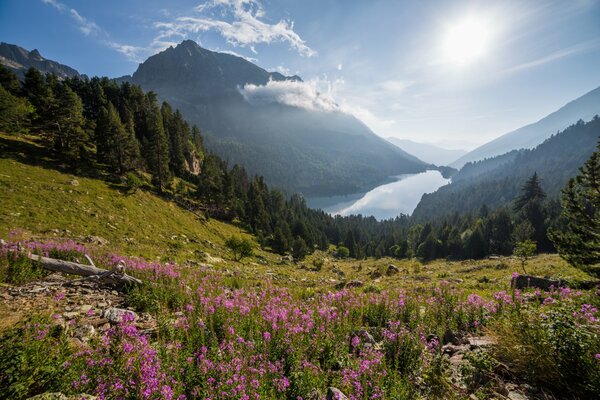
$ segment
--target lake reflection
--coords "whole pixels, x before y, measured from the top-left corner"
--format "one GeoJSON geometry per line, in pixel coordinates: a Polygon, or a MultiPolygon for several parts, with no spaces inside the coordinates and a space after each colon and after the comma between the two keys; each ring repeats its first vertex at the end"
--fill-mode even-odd
{"type": "Polygon", "coordinates": [[[308,199],[309,207],[320,208],[333,215],[342,215],[361,214],[365,216],[373,216],[379,220],[393,218],[401,214],[411,214],[414,210],[424,193],[431,193],[449,182],[449,178],[445,180],[439,171],[431,170],[422,173],[398,176],[397,181],[379,186],[368,192],[360,197],[356,195],[338,196],[331,198],[318,198],[308,199]]]}

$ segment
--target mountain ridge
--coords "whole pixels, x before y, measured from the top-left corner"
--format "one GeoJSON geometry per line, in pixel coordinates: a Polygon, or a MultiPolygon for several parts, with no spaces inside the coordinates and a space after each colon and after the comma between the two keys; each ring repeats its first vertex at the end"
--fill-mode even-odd
{"type": "Polygon", "coordinates": [[[467,151],[460,149],[449,149],[432,144],[412,141],[413,140],[402,139],[394,137],[387,137],[386,140],[407,152],[426,162],[438,165],[447,165],[461,157],[467,153],[467,151]]]}
{"type": "Polygon", "coordinates": [[[393,175],[422,172],[430,165],[396,147],[373,133],[366,125],[351,115],[336,111],[313,110],[282,103],[274,96],[269,102],[251,103],[240,92],[249,84],[258,86],[269,96],[269,82],[289,82],[297,85],[286,96],[302,96],[302,78],[295,76],[288,77],[275,72],[270,72],[240,57],[204,49],[190,39],[150,57],[130,76],[120,77],[117,81],[127,81],[157,93],[160,100],[167,101],[180,110],[185,117],[202,128],[208,149],[215,152],[230,163],[243,165],[253,174],[263,175],[267,181],[287,191],[298,191],[306,195],[323,195],[352,193],[373,188],[393,175]]]}
{"type": "Polygon", "coordinates": [[[29,51],[17,45],[0,42],[0,63],[14,72],[20,79],[24,79],[25,74],[29,68],[33,67],[39,70],[44,74],[48,73],[52,73],[63,79],[68,77],[83,76],[76,70],[68,66],[55,61],[44,58],[37,49],[29,51]]]}
{"type": "Polygon", "coordinates": [[[473,150],[449,165],[458,169],[470,161],[476,161],[503,154],[512,150],[517,150],[523,148],[533,148],[558,132],[563,130],[580,119],[586,122],[591,120],[596,114],[600,114],[600,86],[571,101],[538,121],[524,126],[501,136],[473,150]]]}

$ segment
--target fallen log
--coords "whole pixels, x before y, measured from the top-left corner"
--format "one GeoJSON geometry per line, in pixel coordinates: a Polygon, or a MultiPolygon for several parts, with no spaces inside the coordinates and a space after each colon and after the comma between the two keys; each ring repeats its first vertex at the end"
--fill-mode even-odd
{"type": "Polygon", "coordinates": [[[51,271],[87,277],[91,280],[96,280],[103,283],[138,284],[142,284],[142,281],[125,273],[124,264],[120,263],[112,270],[107,270],[91,265],[85,265],[79,263],[45,257],[34,254],[28,254],[27,257],[32,260],[39,262],[42,267],[51,271]]]}

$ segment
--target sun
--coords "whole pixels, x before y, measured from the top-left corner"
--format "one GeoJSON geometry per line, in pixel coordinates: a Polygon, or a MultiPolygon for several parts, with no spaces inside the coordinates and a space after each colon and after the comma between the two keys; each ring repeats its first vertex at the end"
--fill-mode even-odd
{"type": "Polygon", "coordinates": [[[452,64],[461,65],[471,64],[483,57],[488,52],[489,48],[491,33],[490,24],[480,17],[473,16],[469,16],[449,26],[444,34],[443,43],[443,49],[446,60],[452,64]]]}

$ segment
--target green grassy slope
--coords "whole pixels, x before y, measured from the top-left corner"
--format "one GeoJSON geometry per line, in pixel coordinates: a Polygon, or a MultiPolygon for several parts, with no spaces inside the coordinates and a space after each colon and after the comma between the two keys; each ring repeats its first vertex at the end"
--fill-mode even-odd
{"type": "Polygon", "coordinates": [[[19,234],[29,237],[44,239],[58,236],[62,237],[79,238],[87,236],[98,236],[107,240],[110,249],[131,255],[143,256],[150,259],[175,260],[179,261],[194,258],[194,252],[198,250],[221,256],[225,255],[224,240],[232,235],[246,235],[238,227],[211,219],[206,221],[174,204],[146,191],[139,190],[134,193],[127,193],[124,186],[97,179],[88,178],[72,174],[65,168],[36,156],[41,150],[36,143],[26,138],[0,134],[0,237],[6,238],[14,229],[26,231],[19,234]]]}
{"type": "MultiPolygon", "coordinates": [[[[42,149],[29,138],[0,134],[0,238],[6,238],[16,229],[18,238],[46,241],[56,238],[72,238],[79,240],[88,236],[98,236],[107,240],[106,249],[128,256],[142,256],[149,260],[176,261],[196,260],[215,264],[215,268],[250,282],[262,281],[267,278],[280,285],[303,288],[332,289],[342,281],[360,280],[365,285],[383,289],[392,288],[429,287],[443,281],[458,283],[464,288],[481,292],[489,292],[508,287],[512,272],[522,272],[518,260],[511,258],[496,260],[470,260],[459,262],[437,261],[424,265],[415,260],[374,259],[362,260],[337,260],[328,252],[317,251],[301,263],[282,262],[279,256],[262,250],[255,244],[255,257],[244,259],[242,263],[232,261],[230,252],[224,247],[224,240],[233,235],[253,237],[236,226],[213,220],[206,221],[172,203],[142,189],[130,194],[126,192],[124,186],[99,179],[84,177],[86,171],[77,171],[78,175],[69,172],[66,168],[42,157],[42,149]],[[401,272],[389,277],[385,273],[389,264],[395,264],[401,272]],[[198,254],[204,252],[224,260],[218,262],[204,259],[198,254]],[[324,263],[317,272],[317,261],[324,263]],[[376,277],[375,271],[379,271],[382,276],[376,277]]],[[[572,282],[584,281],[592,279],[584,273],[570,266],[556,255],[541,255],[528,263],[528,272],[534,275],[567,279],[572,282]]]]}

